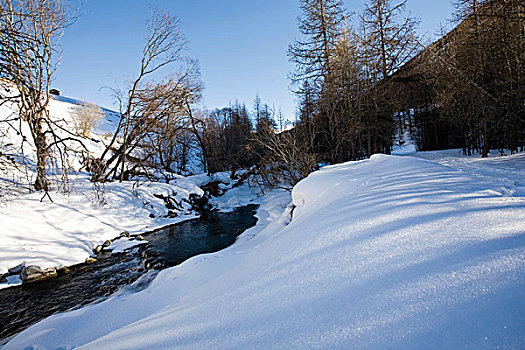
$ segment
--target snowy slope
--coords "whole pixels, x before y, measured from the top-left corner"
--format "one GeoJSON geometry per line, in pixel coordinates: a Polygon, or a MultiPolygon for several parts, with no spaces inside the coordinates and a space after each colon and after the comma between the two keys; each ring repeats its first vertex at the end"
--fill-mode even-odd
{"type": "MultiPolygon", "coordinates": [[[[18,107],[13,101],[0,105],[0,150],[3,154],[13,156],[18,164],[18,171],[12,167],[0,167],[0,196],[8,196],[14,193],[27,193],[35,179],[36,158],[34,144],[27,124],[18,120],[18,107]]],[[[66,138],[76,133],[74,118],[78,113],[86,108],[80,101],[60,96],[51,95],[48,107],[50,117],[59,127],[54,127],[57,135],[66,138]]],[[[104,143],[108,135],[113,133],[118,123],[118,113],[103,108],[104,117],[99,120],[89,138],[78,138],[94,157],[100,155],[105,148],[104,143]]],[[[68,159],[73,171],[81,169],[81,152],[86,152],[79,142],[71,141],[66,141],[67,147],[77,150],[78,154],[69,153],[68,159]]],[[[53,189],[60,188],[57,169],[49,163],[47,170],[53,189]]],[[[6,94],[5,90],[0,86],[0,95],[6,94]]]]}
{"type": "Polygon", "coordinates": [[[498,160],[516,172],[498,172],[498,177],[493,176],[490,163],[478,168],[477,172],[459,170],[418,158],[375,155],[370,160],[327,167],[311,175],[293,189],[294,214],[292,222],[283,207],[288,198],[282,194],[267,197],[260,210],[261,219],[256,227],[247,231],[232,247],[218,253],[194,257],[180,266],[162,271],[147,289],[135,294],[119,295],[98,304],[46,319],[23,332],[7,344],[6,349],[32,348],[127,349],[163,348],[212,349],[310,349],[314,348],[333,349],[517,349],[525,347],[525,200],[522,189],[525,164],[523,154],[498,160]]]}
{"type": "MultiPolygon", "coordinates": [[[[119,120],[120,116],[118,112],[111,110],[106,108],[100,107],[105,117],[97,123],[95,130],[95,135],[113,134],[117,127],[119,120]]],[[[70,114],[76,113],[76,110],[83,108],[84,101],[82,101],[70,98],[63,96],[51,95],[50,107],[55,113],[60,109],[67,109],[70,114]]]]}

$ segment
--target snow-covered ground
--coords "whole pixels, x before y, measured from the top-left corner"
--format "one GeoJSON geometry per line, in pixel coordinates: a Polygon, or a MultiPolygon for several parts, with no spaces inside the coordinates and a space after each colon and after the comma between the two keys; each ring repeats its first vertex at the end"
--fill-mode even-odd
{"type": "MultiPolygon", "coordinates": [[[[22,123],[21,129],[26,138],[24,142],[14,119],[17,115],[17,106],[8,103],[0,105],[0,118],[2,129],[0,133],[0,151],[15,156],[21,169],[0,168],[0,275],[22,263],[39,266],[43,268],[66,266],[83,262],[91,255],[93,248],[120,235],[124,231],[136,234],[197,217],[188,200],[190,194],[203,195],[200,187],[210,181],[222,181],[231,185],[227,172],[211,176],[201,175],[185,177],[170,174],[171,180],[167,183],[143,181],[101,184],[97,186],[89,181],[89,174],[82,171],[81,154],[71,154],[70,160],[73,171],[69,176],[68,191],[61,191],[57,181],[53,181],[51,195],[52,202],[41,193],[29,192],[35,177],[35,162],[34,149],[27,126],[22,123]],[[176,208],[171,210],[172,217],[168,217],[169,212],[162,197],[171,196],[171,202],[176,208]],[[6,120],[10,120],[13,127],[7,128],[6,120]]],[[[91,138],[82,140],[93,156],[101,155],[108,135],[114,131],[118,122],[118,113],[104,109],[104,116],[92,131],[91,138]]],[[[49,113],[63,127],[73,132],[75,116],[84,108],[81,101],[55,96],[50,100],[49,113]]],[[[12,277],[5,283],[0,283],[0,289],[20,283],[20,279],[12,277]]],[[[231,202],[222,204],[221,208],[226,209],[238,202],[234,197],[231,202]]]]}
{"type": "MultiPolygon", "coordinates": [[[[5,349],[53,349],[57,348],[108,349],[184,348],[191,349],[248,349],[252,348],[291,349],[519,349],[525,346],[525,154],[489,159],[466,158],[453,151],[420,153],[405,157],[377,155],[368,160],[326,167],[299,183],[293,190],[293,217],[290,221],[289,194],[276,191],[263,197],[257,226],[245,232],[234,245],[220,252],[195,257],[176,267],[162,271],[146,290],[132,294],[121,293],[101,303],[49,318],[27,329],[9,342],[5,349]]],[[[242,190],[224,201],[239,202],[242,190]]]]}
{"type": "Polygon", "coordinates": [[[2,225],[0,239],[0,273],[6,273],[7,269],[26,261],[27,265],[37,265],[43,268],[72,265],[83,261],[91,255],[93,247],[118,236],[124,230],[132,234],[137,234],[186,219],[195,217],[195,213],[188,216],[191,205],[180,200],[188,197],[189,193],[202,194],[202,190],[190,181],[184,180],[186,186],[181,186],[147,182],[137,187],[132,183],[109,183],[104,186],[103,194],[95,191],[87,176],[78,178],[71,194],[52,193],[52,204],[47,198],[40,202],[42,194],[36,193],[21,195],[11,201],[4,202],[0,207],[0,221],[2,225]],[[175,194],[174,198],[181,202],[184,209],[176,220],[165,217],[167,210],[162,200],[153,196],[154,194],[167,196],[175,194]],[[150,218],[151,213],[156,218],[150,218]]]}

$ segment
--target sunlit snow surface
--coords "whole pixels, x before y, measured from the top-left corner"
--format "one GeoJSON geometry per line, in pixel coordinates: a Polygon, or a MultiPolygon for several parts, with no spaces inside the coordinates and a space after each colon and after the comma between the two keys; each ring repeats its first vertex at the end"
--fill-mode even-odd
{"type": "MultiPolygon", "coordinates": [[[[0,273],[5,273],[8,269],[26,261],[27,265],[36,265],[44,267],[66,266],[82,262],[92,254],[92,249],[106,240],[116,238],[123,231],[137,234],[183,220],[196,217],[195,214],[181,216],[175,219],[164,218],[167,211],[162,200],[155,197],[154,194],[171,195],[176,192],[176,200],[187,198],[190,193],[202,193],[201,189],[190,180],[183,179],[175,181],[170,185],[161,183],[145,183],[137,187],[133,182],[123,183],[110,183],[105,185],[104,204],[96,203],[95,193],[87,175],[81,175],[76,180],[75,186],[70,194],[52,193],[53,203],[46,199],[41,203],[42,194],[38,193],[20,195],[11,202],[5,202],[0,204],[0,233],[0,273]],[[151,219],[150,214],[156,216],[151,219]],[[177,186],[177,181],[182,184],[177,186]]],[[[184,211],[189,212],[191,205],[184,202],[184,211]]]]}
{"type": "Polygon", "coordinates": [[[34,348],[127,349],[262,349],[516,349],[525,348],[525,153],[502,158],[468,159],[450,151],[416,155],[433,161],[409,157],[375,155],[369,160],[326,167],[310,176],[294,188],[292,197],[295,206],[291,223],[288,194],[279,191],[263,198],[258,225],[244,233],[233,246],[221,252],[194,257],[177,267],[162,271],[147,289],[137,293],[119,295],[104,302],[44,320],[11,340],[6,349],[34,348]]]}

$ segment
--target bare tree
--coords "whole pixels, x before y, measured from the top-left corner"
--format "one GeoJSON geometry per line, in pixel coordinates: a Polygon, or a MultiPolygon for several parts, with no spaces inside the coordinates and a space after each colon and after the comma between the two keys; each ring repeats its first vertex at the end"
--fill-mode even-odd
{"type": "MultiPolygon", "coordinates": [[[[229,170],[234,176],[237,169],[248,167],[254,164],[248,152],[247,147],[251,138],[252,127],[249,116],[245,106],[235,102],[232,106],[203,113],[198,117],[192,116],[192,123],[194,132],[202,152],[203,163],[206,171],[210,173],[229,170]]],[[[264,113],[261,113],[261,121],[265,119],[264,113]]],[[[266,123],[261,122],[260,127],[266,123]]]]}
{"type": "Polygon", "coordinates": [[[75,131],[81,136],[85,137],[89,137],[91,133],[96,126],[99,121],[104,117],[104,113],[101,107],[89,102],[83,102],[77,109],[73,117],[75,125],[75,131]]]}
{"type": "Polygon", "coordinates": [[[347,16],[341,0],[301,0],[302,15],[299,19],[299,29],[304,38],[294,42],[290,47],[288,53],[290,60],[296,64],[296,69],[290,76],[293,87],[302,100],[303,104],[306,109],[301,111],[301,122],[309,132],[308,139],[303,141],[311,145],[311,149],[332,161],[337,161],[332,150],[337,148],[334,131],[340,126],[340,120],[335,108],[337,104],[334,93],[329,88],[332,77],[332,60],[339,40],[345,35],[346,29],[345,25],[347,16]]]}
{"type": "Polygon", "coordinates": [[[162,124],[166,125],[173,124],[174,120],[183,116],[187,104],[195,103],[200,97],[200,92],[202,88],[199,78],[198,63],[183,56],[187,42],[181,31],[179,20],[164,11],[154,10],[148,26],[148,33],[142,55],[140,70],[138,75],[127,92],[118,94],[121,107],[121,117],[115,133],[97,163],[103,164],[98,171],[93,174],[92,180],[99,181],[117,177],[122,181],[125,177],[127,160],[132,157],[132,153],[143,143],[148,134],[156,129],[162,124]],[[162,69],[172,69],[177,66],[176,72],[170,72],[165,81],[157,83],[148,78],[162,69]]]}
{"type": "Polygon", "coordinates": [[[370,155],[377,151],[390,153],[394,131],[393,114],[396,108],[391,98],[392,92],[396,87],[389,78],[395,72],[417,54],[420,48],[416,33],[416,29],[419,22],[409,14],[405,14],[407,0],[370,0],[369,4],[365,5],[361,18],[362,64],[367,75],[366,80],[369,86],[365,88],[368,92],[365,96],[368,118],[366,122],[367,136],[367,154],[370,155]]]}
{"type": "MultiPolygon", "coordinates": [[[[63,146],[71,137],[60,137],[55,131],[61,128],[49,114],[48,109],[50,84],[58,65],[60,53],[59,45],[64,29],[71,25],[75,18],[68,1],[63,0],[2,0],[0,6],[0,77],[5,90],[13,89],[16,93],[1,97],[1,102],[12,101],[18,106],[19,118],[29,126],[30,134],[36,149],[37,167],[37,176],[34,185],[35,190],[49,190],[49,182],[46,172],[47,161],[51,154],[51,149],[63,146]]],[[[63,152],[58,148],[59,153],[63,152]]]]}
{"type": "Polygon", "coordinates": [[[439,103],[439,112],[443,121],[451,124],[463,140],[464,153],[470,155],[473,151],[477,151],[486,158],[491,148],[498,148],[503,153],[506,147],[513,152],[523,145],[525,136],[523,131],[525,127],[524,91],[525,25],[525,4],[519,0],[494,0],[490,1],[472,0],[459,0],[455,2],[458,26],[443,38],[426,49],[426,76],[435,93],[435,101],[439,103]]]}
{"type": "Polygon", "coordinates": [[[303,13],[299,20],[299,29],[302,35],[304,36],[302,40],[297,40],[289,47],[288,54],[290,61],[296,64],[296,69],[290,76],[292,83],[300,90],[305,80],[309,82],[310,87],[320,88],[325,77],[329,75],[330,65],[330,58],[339,38],[344,34],[343,25],[346,18],[345,11],[341,0],[300,0],[300,6],[303,13]]]}
{"type": "Polygon", "coordinates": [[[419,50],[419,42],[416,33],[416,29],[419,22],[415,18],[408,15],[403,18],[403,13],[406,9],[406,4],[407,0],[396,1],[392,0],[370,0],[370,4],[365,6],[361,19],[364,26],[367,30],[364,40],[364,44],[369,46],[368,53],[371,57],[373,61],[372,72],[373,78],[376,82],[381,80],[392,74],[416,54],[419,50]]]}
{"type": "Polygon", "coordinates": [[[327,93],[333,95],[325,101],[331,104],[335,110],[334,114],[336,117],[332,123],[332,142],[331,157],[337,161],[354,160],[362,158],[363,150],[364,121],[367,116],[364,112],[364,98],[368,86],[365,77],[365,71],[362,60],[361,42],[353,29],[349,29],[346,35],[339,40],[331,64],[332,77],[326,89],[327,93]]]}
{"type": "Polygon", "coordinates": [[[278,133],[272,128],[268,127],[264,127],[257,130],[253,137],[250,147],[251,151],[257,152],[260,159],[257,169],[257,172],[264,185],[270,187],[278,187],[290,190],[301,180],[310,174],[317,166],[316,162],[317,158],[316,154],[309,153],[302,140],[304,136],[299,133],[306,131],[301,127],[297,127],[288,131],[278,133]]]}

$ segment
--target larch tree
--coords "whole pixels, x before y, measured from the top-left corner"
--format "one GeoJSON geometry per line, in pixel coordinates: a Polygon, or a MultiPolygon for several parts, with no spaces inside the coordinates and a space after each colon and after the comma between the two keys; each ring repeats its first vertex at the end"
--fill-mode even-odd
{"type": "Polygon", "coordinates": [[[331,64],[332,76],[330,87],[331,93],[337,96],[335,99],[339,118],[339,123],[335,131],[337,143],[334,151],[340,161],[350,160],[354,160],[362,158],[362,151],[364,127],[363,122],[365,118],[362,107],[363,103],[363,97],[366,91],[365,71],[361,61],[361,50],[360,41],[353,28],[349,29],[347,34],[340,40],[335,51],[331,64]]]}
{"type": "Polygon", "coordinates": [[[425,75],[435,94],[434,102],[439,105],[439,113],[441,121],[452,126],[466,155],[470,155],[476,151],[486,158],[491,149],[498,148],[503,155],[505,147],[514,152],[523,144],[525,123],[524,97],[523,88],[525,72],[524,66],[525,50],[525,2],[518,0],[459,0],[454,2],[457,27],[440,40],[426,49],[429,59],[426,64],[425,75]]]}
{"type": "MultiPolygon", "coordinates": [[[[333,94],[331,94],[329,88],[331,76],[331,61],[338,42],[345,33],[347,16],[341,0],[303,0],[299,3],[303,14],[299,19],[299,29],[303,37],[292,44],[289,48],[288,54],[291,62],[295,63],[296,69],[290,76],[293,87],[307,109],[313,104],[316,108],[314,114],[312,109],[301,112],[301,126],[308,130],[308,140],[302,141],[312,146],[312,150],[323,155],[331,161],[338,161],[333,151],[336,147],[333,132],[340,124],[334,106],[333,94]]],[[[305,133],[297,133],[298,136],[305,133]]]]}
{"type": "Polygon", "coordinates": [[[254,122],[255,124],[255,128],[258,129],[261,121],[262,103],[260,98],[257,94],[254,100],[253,111],[254,122]]]}
{"type": "Polygon", "coordinates": [[[346,18],[345,11],[341,0],[300,0],[300,7],[302,11],[302,15],[299,19],[299,29],[304,39],[297,40],[289,47],[288,54],[290,61],[296,64],[296,69],[290,76],[293,85],[300,90],[306,80],[311,88],[320,88],[324,80],[329,73],[329,69],[330,58],[339,38],[344,34],[343,25],[346,18]]]}
{"type": "Polygon", "coordinates": [[[419,42],[415,31],[419,21],[409,15],[405,15],[406,9],[406,0],[371,0],[364,8],[361,17],[362,46],[365,48],[362,57],[362,63],[367,74],[368,88],[367,104],[368,114],[372,119],[367,122],[368,141],[367,152],[368,156],[377,151],[390,153],[394,131],[392,117],[396,107],[386,97],[395,86],[388,78],[419,52],[419,42]]]}
{"type": "Polygon", "coordinates": [[[361,18],[366,31],[366,36],[363,43],[368,46],[368,53],[370,57],[372,68],[372,78],[377,82],[387,77],[397,70],[419,51],[419,42],[416,33],[416,29],[419,21],[409,15],[404,16],[407,0],[398,1],[390,0],[371,0],[369,4],[365,5],[361,18]]]}
{"type": "Polygon", "coordinates": [[[525,4],[518,0],[455,0],[458,28],[449,35],[445,64],[449,74],[438,76],[439,85],[437,98],[443,100],[441,107],[446,117],[463,130],[466,154],[470,154],[472,150],[477,150],[486,158],[493,145],[502,150],[507,147],[514,151],[518,148],[519,139],[523,137],[515,126],[524,126],[523,88],[525,72],[524,59],[525,4]]]}

